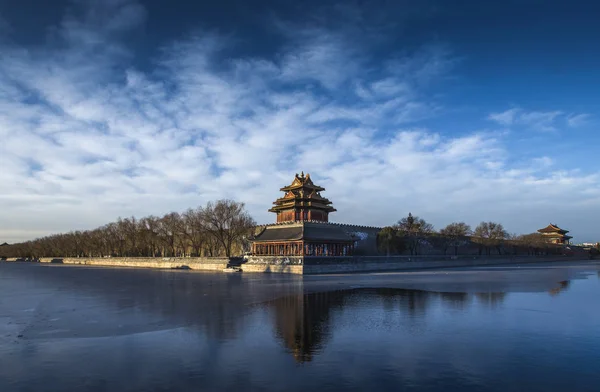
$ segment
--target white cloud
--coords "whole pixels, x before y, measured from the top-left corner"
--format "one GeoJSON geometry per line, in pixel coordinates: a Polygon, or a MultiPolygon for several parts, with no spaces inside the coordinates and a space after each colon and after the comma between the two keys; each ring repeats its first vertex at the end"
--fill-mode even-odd
{"type": "Polygon", "coordinates": [[[518,121],[523,124],[537,130],[544,131],[552,131],[556,130],[555,124],[556,118],[564,113],[560,111],[542,112],[536,111],[530,112],[522,112],[519,116],[518,121]]]}
{"type": "Polygon", "coordinates": [[[517,126],[532,130],[550,132],[559,130],[564,125],[574,128],[579,127],[586,124],[591,116],[588,114],[575,114],[567,115],[562,111],[529,111],[519,108],[514,108],[501,112],[495,112],[488,115],[488,119],[506,127],[517,126]]]}
{"type": "MultiPolygon", "coordinates": [[[[338,210],[333,220],[374,225],[390,224],[411,210],[440,226],[453,220],[479,221],[493,219],[502,220],[511,231],[532,231],[552,219],[576,232],[596,225],[574,220],[573,215],[578,209],[600,209],[599,176],[572,172],[552,172],[547,156],[516,167],[501,135],[475,131],[458,136],[444,134],[444,129],[415,128],[414,122],[436,115],[442,104],[428,98],[420,88],[435,88],[435,83],[448,69],[447,55],[429,48],[412,55],[397,55],[378,70],[364,64],[367,48],[351,45],[337,34],[310,30],[301,34],[275,58],[234,58],[216,65],[218,54],[235,41],[213,34],[198,33],[187,40],[171,43],[154,63],[157,68],[143,71],[131,65],[131,54],[117,36],[141,23],[146,13],[134,2],[112,0],[108,11],[87,11],[78,16],[69,15],[59,32],[65,43],[64,49],[48,48],[27,51],[8,46],[0,47],[7,55],[0,64],[0,158],[1,241],[15,241],[51,232],[95,227],[121,216],[159,214],[203,204],[208,200],[227,197],[246,202],[258,222],[274,221],[266,210],[295,172],[308,171],[326,190],[338,210]]],[[[489,117],[505,125],[551,126],[560,113],[514,110],[489,117]]]]}
{"type": "Polygon", "coordinates": [[[508,126],[512,125],[515,121],[515,116],[519,113],[520,109],[514,108],[498,113],[493,113],[488,116],[488,119],[495,121],[502,125],[508,126]]]}
{"type": "Polygon", "coordinates": [[[283,57],[280,76],[284,81],[304,83],[314,81],[328,89],[334,89],[357,75],[361,68],[361,60],[357,48],[343,38],[322,30],[311,31],[299,35],[301,40],[294,40],[287,52],[283,57]],[[339,71],[344,68],[344,72],[339,71]]]}
{"type": "Polygon", "coordinates": [[[586,125],[589,121],[592,115],[588,114],[573,114],[567,117],[567,123],[569,127],[575,128],[580,127],[586,125]]]}
{"type": "Polygon", "coordinates": [[[411,89],[405,81],[400,81],[394,78],[389,77],[372,83],[371,88],[373,92],[377,95],[381,96],[385,96],[410,95],[411,89]]]}
{"type": "Polygon", "coordinates": [[[550,167],[554,164],[554,160],[551,158],[547,156],[541,156],[543,157],[534,158],[532,161],[534,165],[534,167],[538,167],[542,169],[550,167]]]}

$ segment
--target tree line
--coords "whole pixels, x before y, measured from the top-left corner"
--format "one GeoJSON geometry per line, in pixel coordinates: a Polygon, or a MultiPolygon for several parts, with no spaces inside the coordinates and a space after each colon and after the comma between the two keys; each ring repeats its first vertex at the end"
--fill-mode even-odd
{"type": "Polygon", "coordinates": [[[142,218],[120,218],[116,221],[92,230],[74,231],[68,233],[51,235],[34,240],[0,247],[0,257],[26,257],[30,258],[51,257],[212,257],[222,256],[229,257],[235,254],[241,254],[247,247],[247,240],[256,224],[245,208],[245,204],[229,200],[219,200],[194,209],[191,208],[182,213],[172,212],[161,217],[149,216],[142,218]]]}
{"type": "Polygon", "coordinates": [[[385,227],[379,232],[377,239],[379,251],[385,255],[401,254],[407,251],[412,255],[420,255],[424,247],[430,246],[442,249],[444,253],[458,255],[461,248],[474,244],[478,247],[480,255],[515,253],[519,250],[525,250],[528,254],[555,253],[560,252],[561,247],[555,244],[547,243],[542,234],[538,233],[519,235],[508,233],[500,223],[494,222],[482,222],[473,230],[470,225],[463,222],[452,222],[437,232],[433,225],[421,218],[410,213],[393,225],[385,227]]]}
{"type": "MultiPolygon", "coordinates": [[[[42,258],[49,257],[231,257],[242,253],[249,248],[249,239],[256,224],[245,208],[244,204],[229,200],[219,200],[182,213],[172,212],[161,217],[149,216],[142,218],[124,218],[95,229],[51,235],[30,241],[9,245],[0,245],[0,257],[42,258]]],[[[444,253],[457,255],[467,247],[477,246],[480,255],[516,253],[525,251],[529,254],[559,253],[563,247],[547,243],[540,232],[522,235],[509,234],[499,222],[481,222],[474,230],[465,222],[453,222],[438,231],[427,221],[410,213],[393,225],[385,227],[378,233],[377,242],[379,253],[387,255],[403,254],[420,255],[427,246],[441,249],[444,253]]]]}

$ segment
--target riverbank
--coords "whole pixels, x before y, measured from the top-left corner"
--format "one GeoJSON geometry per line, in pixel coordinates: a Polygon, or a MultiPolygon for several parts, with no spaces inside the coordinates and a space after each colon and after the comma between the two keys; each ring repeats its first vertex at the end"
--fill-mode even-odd
{"type": "MultiPolygon", "coordinates": [[[[193,270],[222,271],[230,262],[228,258],[146,258],[136,257],[126,258],[112,257],[110,258],[42,258],[37,261],[41,263],[56,264],[79,265],[115,267],[140,268],[167,269],[184,269],[193,270]]],[[[5,261],[7,262],[22,261],[26,261],[12,258],[5,261]]]]}
{"type": "MultiPolygon", "coordinates": [[[[250,257],[245,261],[238,260],[236,264],[241,263],[241,270],[245,272],[268,273],[279,273],[301,275],[399,271],[499,265],[509,265],[572,261],[583,261],[581,255],[575,256],[554,256],[394,256],[390,257],[374,256],[335,257],[250,257]]],[[[42,258],[37,261],[41,263],[133,268],[178,269],[209,271],[221,271],[231,264],[232,260],[225,258],[142,258],[138,257],[124,258],[113,257],[109,258],[42,258]]],[[[6,260],[8,262],[25,261],[15,258],[6,260]]]]}

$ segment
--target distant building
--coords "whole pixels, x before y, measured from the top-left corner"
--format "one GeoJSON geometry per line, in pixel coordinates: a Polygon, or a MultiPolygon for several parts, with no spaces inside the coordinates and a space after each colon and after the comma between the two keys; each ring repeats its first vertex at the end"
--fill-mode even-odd
{"type": "Polygon", "coordinates": [[[329,223],[329,214],[337,210],[331,206],[331,201],[320,195],[325,189],[313,183],[309,174],[296,174],[292,184],[279,189],[285,193],[283,197],[276,200],[273,207],[269,211],[277,214],[276,223],[259,227],[252,240],[252,254],[258,256],[349,256],[354,254],[357,246],[361,248],[361,252],[372,253],[376,252],[376,238],[379,228],[329,223]]]}
{"type": "Polygon", "coordinates": [[[5,242],[5,243],[0,244],[0,246],[9,246],[9,244],[5,242]]]}
{"type": "Polygon", "coordinates": [[[554,224],[549,224],[547,227],[537,230],[543,237],[548,243],[559,244],[570,244],[570,240],[572,237],[567,235],[568,231],[561,228],[554,224]]]}

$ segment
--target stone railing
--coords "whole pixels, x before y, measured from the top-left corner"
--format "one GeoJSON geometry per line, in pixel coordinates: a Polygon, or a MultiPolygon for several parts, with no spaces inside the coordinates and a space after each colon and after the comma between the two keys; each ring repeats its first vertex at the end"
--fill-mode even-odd
{"type": "Polygon", "coordinates": [[[304,262],[304,256],[251,256],[246,259],[246,264],[252,264],[275,265],[302,265],[304,262]]]}

